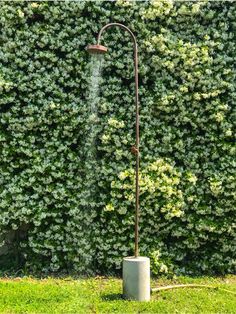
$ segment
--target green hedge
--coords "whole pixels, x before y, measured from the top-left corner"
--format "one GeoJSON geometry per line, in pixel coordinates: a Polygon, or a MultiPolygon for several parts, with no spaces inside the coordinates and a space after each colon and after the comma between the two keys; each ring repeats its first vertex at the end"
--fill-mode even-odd
{"type": "Polygon", "coordinates": [[[20,259],[28,268],[49,271],[71,270],[83,273],[103,272],[108,273],[118,271],[121,266],[121,257],[133,254],[134,232],[134,157],[130,152],[130,147],[134,144],[135,130],[133,59],[132,44],[128,35],[119,29],[107,30],[102,41],[110,48],[104,58],[99,98],[96,105],[91,97],[96,79],[90,78],[91,72],[98,64],[84,51],[87,45],[95,42],[96,35],[101,27],[108,22],[121,22],[131,28],[137,36],[139,48],[141,147],[141,198],[140,247],[141,253],[152,257],[154,272],[197,273],[219,273],[236,272],[236,227],[235,192],[236,164],[235,127],[236,73],[235,69],[236,41],[236,6],[234,2],[212,1],[177,2],[171,1],[134,2],[119,1],[37,2],[3,2],[0,9],[0,80],[1,96],[0,153],[1,159],[0,184],[0,227],[3,234],[15,229],[15,243],[20,259]]]}

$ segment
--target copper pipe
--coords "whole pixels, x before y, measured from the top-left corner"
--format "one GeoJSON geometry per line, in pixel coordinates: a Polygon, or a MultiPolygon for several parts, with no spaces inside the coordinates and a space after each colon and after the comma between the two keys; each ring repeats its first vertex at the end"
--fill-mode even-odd
{"type": "MultiPolygon", "coordinates": [[[[139,160],[140,156],[139,151],[139,108],[138,85],[138,50],[136,38],[132,31],[124,25],[119,23],[109,23],[104,26],[100,31],[97,38],[97,45],[94,45],[94,49],[92,46],[88,46],[87,50],[94,51],[98,52],[98,48],[103,46],[100,45],[101,37],[102,33],[108,28],[115,26],[122,28],[130,34],[133,41],[134,47],[134,59],[135,81],[135,100],[136,120],[136,143],[135,147],[132,147],[131,151],[135,154],[136,158],[136,164],[135,187],[135,193],[136,197],[135,206],[135,248],[134,252],[135,257],[139,257],[139,160]]],[[[101,51],[101,53],[104,52],[104,48],[101,51]]]]}

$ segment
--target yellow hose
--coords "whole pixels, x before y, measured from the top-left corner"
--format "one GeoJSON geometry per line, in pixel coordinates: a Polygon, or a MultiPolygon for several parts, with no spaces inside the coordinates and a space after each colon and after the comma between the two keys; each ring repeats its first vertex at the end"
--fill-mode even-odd
{"type": "Polygon", "coordinates": [[[223,288],[211,286],[210,285],[196,284],[180,284],[178,285],[171,285],[165,286],[154,288],[151,289],[151,292],[158,292],[162,291],[175,289],[178,288],[206,288],[220,290],[236,295],[236,293],[234,292],[223,288]]]}

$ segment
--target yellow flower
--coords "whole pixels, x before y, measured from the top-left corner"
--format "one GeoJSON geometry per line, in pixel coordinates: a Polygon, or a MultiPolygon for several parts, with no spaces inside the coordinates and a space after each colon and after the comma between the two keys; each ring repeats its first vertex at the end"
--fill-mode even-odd
{"type": "Polygon", "coordinates": [[[36,8],[40,5],[39,4],[35,2],[32,2],[31,5],[31,7],[36,8]]]}
{"type": "Polygon", "coordinates": [[[18,9],[17,13],[18,11],[18,16],[21,18],[25,17],[24,16],[24,12],[19,9],[18,9]]]}
{"type": "Polygon", "coordinates": [[[104,211],[114,211],[114,207],[111,203],[109,204],[108,204],[105,206],[104,211]]]}

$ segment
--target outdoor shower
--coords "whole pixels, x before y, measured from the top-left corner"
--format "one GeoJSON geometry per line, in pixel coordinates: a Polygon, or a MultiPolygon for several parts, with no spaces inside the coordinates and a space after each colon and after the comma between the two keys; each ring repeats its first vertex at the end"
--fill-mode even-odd
{"type": "Polygon", "coordinates": [[[130,34],[134,45],[134,63],[135,85],[135,96],[136,128],[136,137],[135,146],[131,147],[131,152],[136,156],[135,187],[135,240],[134,257],[127,257],[123,259],[123,289],[124,297],[128,298],[142,301],[150,299],[150,261],[148,257],[139,257],[139,112],[138,77],[138,50],[136,37],[130,29],[124,25],[119,23],[110,23],[102,27],[98,35],[96,45],[91,45],[87,46],[87,52],[94,54],[103,54],[107,52],[108,48],[100,44],[101,38],[102,33],[107,29],[113,26],[122,28],[130,34]]]}
{"type": "Polygon", "coordinates": [[[131,30],[122,24],[118,23],[109,23],[103,27],[100,31],[98,35],[97,41],[97,45],[90,45],[86,48],[88,52],[94,54],[103,54],[107,52],[108,48],[104,46],[100,45],[101,37],[104,30],[108,28],[113,26],[117,26],[129,32],[132,38],[134,45],[134,56],[135,78],[135,100],[136,120],[136,143],[135,147],[132,147],[131,150],[136,156],[136,190],[135,195],[136,193],[135,216],[135,257],[139,257],[139,250],[138,246],[139,234],[138,236],[139,228],[139,110],[138,87],[138,55],[137,42],[135,37],[131,30]]]}

